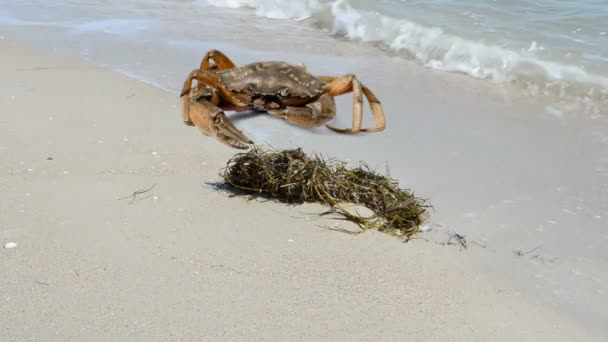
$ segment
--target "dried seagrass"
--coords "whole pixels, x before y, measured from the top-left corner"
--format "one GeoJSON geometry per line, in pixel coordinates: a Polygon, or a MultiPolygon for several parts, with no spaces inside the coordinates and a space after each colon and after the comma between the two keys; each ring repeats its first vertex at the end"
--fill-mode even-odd
{"type": "Polygon", "coordinates": [[[341,214],[345,219],[356,223],[364,229],[370,228],[389,233],[409,237],[416,233],[428,214],[427,210],[430,206],[422,199],[414,196],[411,191],[399,188],[397,181],[372,171],[363,163],[357,168],[348,168],[346,163],[317,156],[309,156],[299,149],[275,151],[256,147],[247,152],[237,154],[229,160],[222,174],[226,183],[253,195],[265,195],[285,203],[296,204],[307,202],[317,202],[331,206],[333,213],[341,214]],[[343,201],[365,206],[375,213],[374,217],[361,217],[350,213],[339,206],[343,201]]]}

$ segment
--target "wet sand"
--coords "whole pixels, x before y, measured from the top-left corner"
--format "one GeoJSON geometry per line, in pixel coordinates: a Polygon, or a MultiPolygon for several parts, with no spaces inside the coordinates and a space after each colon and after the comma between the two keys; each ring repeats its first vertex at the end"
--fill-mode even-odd
{"type": "MultiPolygon", "coordinates": [[[[387,113],[399,112],[401,94],[409,93],[407,125],[398,124],[391,113],[388,130],[375,136],[339,137],[320,130],[272,140],[280,148],[298,144],[297,137],[314,136],[306,148],[356,160],[369,153],[382,153],[374,164],[390,161],[393,174],[436,205],[430,234],[409,243],[375,232],[354,236],[325,230],[309,215],[321,209],[313,206],[291,207],[230,197],[212,188],[219,170],[234,151],[181,124],[176,95],[79,60],[24,47],[8,39],[0,40],[1,155],[0,243],[17,242],[15,249],[0,249],[1,284],[0,328],[7,341],[38,340],[333,340],[445,340],[542,341],[601,340],[606,337],[606,262],[603,244],[606,240],[604,184],[588,176],[602,171],[587,169],[602,150],[556,122],[539,137],[537,128],[547,121],[526,120],[524,127],[516,113],[496,121],[482,117],[442,124],[442,120],[466,107],[469,97],[444,97],[441,104],[454,110],[448,114],[435,108],[422,84],[404,83],[397,89],[372,77],[366,78],[383,97],[387,113]],[[451,230],[487,246],[472,245],[467,251],[434,243],[445,241],[451,230]],[[155,185],[130,204],[129,194],[155,185]],[[542,248],[519,257],[514,250],[526,251],[542,244],[542,248]],[[394,147],[395,136],[403,139],[394,147]]],[[[246,128],[263,121],[276,128],[287,124],[262,117],[237,121],[246,128]]],[[[502,107],[485,101],[477,113],[502,107]]]]}

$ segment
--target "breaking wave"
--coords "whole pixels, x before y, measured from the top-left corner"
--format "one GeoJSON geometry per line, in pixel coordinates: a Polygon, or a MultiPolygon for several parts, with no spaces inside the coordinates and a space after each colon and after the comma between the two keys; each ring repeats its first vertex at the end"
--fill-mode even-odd
{"type": "Polygon", "coordinates": [[[386,48],[415,60],[424,66],[443,71],[463,73],[476,78],[504,82],[512,82],[520,84],[527,88],[535,95],[555,95],[563,98],[578,99],[587,104],[589,110],[596,112],[608,104],[608,76],[590,72],[581,66],[564,64],[539,57],[536,53],[545,49],[533,40],[529,46],[518,51],[495,45],[474,41],[446,32],[443,28],[427,26],[407,20],[392,17],[383,13],[356,8],[347,0],[303,0],[299,1],[281,0],[207,0],[208,5],[232,8],[245,7],[252,8],[258,16],[276,19],[285,19],[306,20],[335,35],[358,41],[380,43],[386,48]]]}

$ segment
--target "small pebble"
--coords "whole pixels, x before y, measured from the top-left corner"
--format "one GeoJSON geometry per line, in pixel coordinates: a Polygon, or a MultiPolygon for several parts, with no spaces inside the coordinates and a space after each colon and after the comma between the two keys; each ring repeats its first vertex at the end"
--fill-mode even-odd
{"type": "Polygon", "coordinates": [[[69,171],[64,171],[63,173],[64,175],[68,175],[69,173],[69,171]]]}
{"type": "Polygon", "coordinates": [[[156,155],[155,156],[159,154],[156,152],[152,152],[152,155],[156,155]]]}
{"type": "Polygon", "coordinates": [[[6,249],[11,249],[17,247],[17,243],[15,242],[9,242],[4,245],[5,250],[6,249]]]}
{"type": "Polygon", "coordinates": [[[160,198],[157,196],[153,196],[153,200],[157,200],[160,198]]]}
{"type": "Polygon", "coordinates": [[[30,168],[27,169],[28,172],[32,172],[34,170],[30,168]]]}
{"type": "Polygon", "coordinates": [[[294,242],[294,240],[293,239],[289,239],[286,241],[290,242],[294,242]]]}
{"type": "Polygon", "coordinates": [[[53,160],[55,159],[52,157],[49,157],[46,159],[50,161],[53,160]]]}

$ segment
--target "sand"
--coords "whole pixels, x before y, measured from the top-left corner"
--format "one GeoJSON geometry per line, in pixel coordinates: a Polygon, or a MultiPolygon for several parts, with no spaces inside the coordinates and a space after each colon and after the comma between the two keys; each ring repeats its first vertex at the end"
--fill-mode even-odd
{"type": "MultiPolygon", "coordinates": [[[[490,229],[485,248],[474,246],[465,251],[455,246],[445,246],[421,239],[407,243],[375,231],[356,236],[324,230],[311,214],[321,210],[314,206],[292,207],[231,197],[212,188],[220,169],[234,152],[181,123],[176,95],[83,61],[23,47],[15,41],[0,40],[0,132],[0,243],[17,242],[14,248],[0,250],[0,333],[3,341],[203,341],[210,340],[319,341],[419,340],[440,341],[601,341],[608,336],[605,323],[605,254],[586,255],[582,246],[571,252],[546,253],[548,243],[536,252],[519,257],[512,250],[534,248],[538,239],[514,239],[500,229],[490,229]],[[570,284],[580,278],[577,290],[541,282],[543,276],[570,284]],[[572,273],[575,261],[589,266],[571,279],[559,272],[572,273]],[[129,194],[155,186],[131,202],[129,194]]],[[[425,188],[426,193],[439,194],[440,220],[449,220],[461,201],[453,185],[441,195],[441,186],[459,179],[436,178],[438,182],[425,188]]],[[[462,221],[472,221],[470,231],[479,233],[469,238],[485,243],[475,213],[465,214],[462,221]]],[[[446,238],[435,220],[436,235],[424,235],[441,243],[446,238]]],[[[574,233],[553,238],[564,244],[582,234],[574,233]]],[[[598,233],[583,239],[601,241],[603,235],[598,233]]],[[[526,230],[513,228],[514,235],[526,230]]],[[[506,192],[510,183],[500,185],[506,192]]]]}

